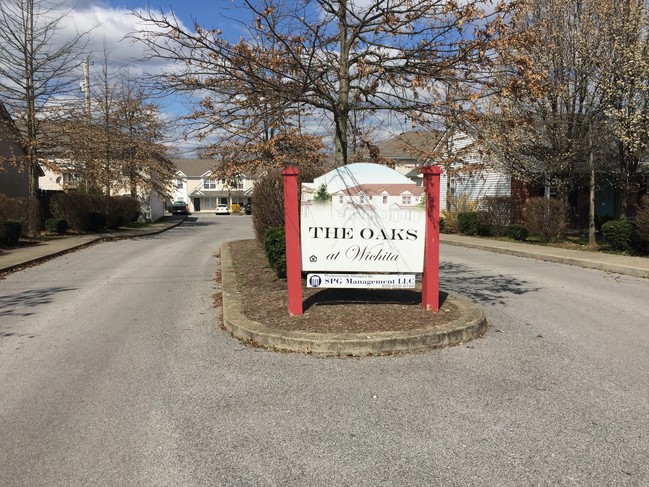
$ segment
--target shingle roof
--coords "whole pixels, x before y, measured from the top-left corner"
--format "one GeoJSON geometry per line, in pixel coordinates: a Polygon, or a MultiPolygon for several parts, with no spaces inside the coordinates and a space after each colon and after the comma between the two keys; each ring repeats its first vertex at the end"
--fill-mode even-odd
{"type": "Polygon", "coordinates": [[[211,159],[171,159],[172,162],[176,168],[178,170],[189,177],[199,177],[206,173],[212,171],[218,162],[218,161],[211,159]]]}
{"type": "Polygon", "coordinates": [[[378,144],[381,157],[394,160],[405,159],[418,159],[417,154],[427,151],[432,151],[439,142],[444,132],[436,131],[409,131],[378,144]]]}
{"type": "Polygon", "coordinates": [[[365,184],[361,186],[357,186],[345,189],[343,193],[351,196],[359,194],[361,192],[369,196],[382,195],[380,194],[387,193],[393,196],[399,195],[406,191],[410,192],[413,196],[418,196],[424,193],[424,188],[411,184],[365,184]]]}

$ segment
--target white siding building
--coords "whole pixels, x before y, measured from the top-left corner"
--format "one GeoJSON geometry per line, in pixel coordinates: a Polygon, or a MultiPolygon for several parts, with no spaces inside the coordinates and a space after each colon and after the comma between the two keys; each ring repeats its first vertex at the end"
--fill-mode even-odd
{"type": "Polygon", "coordinates": [[[470,134],[454,129],[450,129],[444,132],[407,132],[378,145],[382,158],[393,163],[396,170],[420,186],[423,181],[419,171],[422,165],[439,164],[443,170],[440,180],[440,206],[443,210],[447,204],[447,196],[452,195],[458,196],[465,195],[469,201],[477,201],[486,196],[511,196],[511,177],[492,170],[485,166],[474,138],[470,134]]]}
{"type": "MultiPolygon", "coordinates": [[[[75,191],[79,189],[83,182],[81,170],[78,164],[73,164],[68,160],[57,159],[49,161],[47,166],[41,165],[42,174],[39,178],[39,189],[47,191],[75,191]]],[[[139,187],[137,190],[137,197],[140,203],[140,220],[148,222],[155,221],[164,216],[165,212],[165,195],[161,195],[156,191],[139,187]]],[[[123,187],[111,190],[111,196],[131,196],[130,190],[123,187]]]]}
{"type": "Polygon", "coordinates": [[[255,179],[242,174],[238,180],[229,183],[224,179],[213,179],[213,169],[219,161],[207,159],[176,159],[172,161],[177,169],[173,185],[172,200],[186,202],[191,212],[213,212],[218,204],[224,204],[230,207],[234,204],[244,205],[252,201],[252,195],[254,187],[255,179]]]}

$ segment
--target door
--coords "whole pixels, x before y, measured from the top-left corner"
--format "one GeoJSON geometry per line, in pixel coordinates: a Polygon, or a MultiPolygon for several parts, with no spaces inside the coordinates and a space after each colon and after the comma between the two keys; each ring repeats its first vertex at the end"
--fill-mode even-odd
{"type": "Polygon", "coordinates": [[[201,199],[199,198],[194,198],[194,204],[193,202],[194,210],[194,211],[198,211],[197,212],[201,211],[201,199]]]}

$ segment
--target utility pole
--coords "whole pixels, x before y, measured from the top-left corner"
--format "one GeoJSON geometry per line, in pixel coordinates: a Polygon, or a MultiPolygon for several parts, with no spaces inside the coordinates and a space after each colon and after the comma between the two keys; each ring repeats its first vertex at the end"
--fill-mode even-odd
{"type": "Polygon", "coordinates": [[[91,118],[91,108],[90,91],[89,68],[89,59],[87,56],[84,60],[84,85],[85,103],[86,115],[89,121],[91,118]]]}
{"type": "MultiPolygon", "coordinates": [[[[91,113],[90,87],[89,66],[89,57],[86,57],[83,62],[84,68],[84,75],[83,88],[85,99],[85,106],[86,122],[89,126],[92,120],[91,113]]],[[[88,174],[88,166],[89,156],[86,152],[86,160],[83,166],[85,175],[84,176],[84,182],[85,192],[88,192],[89,181],[88,174]]]]}

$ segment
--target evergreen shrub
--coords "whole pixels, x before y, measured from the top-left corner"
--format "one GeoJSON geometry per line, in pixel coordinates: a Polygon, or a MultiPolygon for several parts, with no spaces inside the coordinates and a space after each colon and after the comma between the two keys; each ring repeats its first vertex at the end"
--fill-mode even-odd
{"type": "Polygon", "coordinates": [[[270,266],[276,273],[279,278],[286,278],[286,252],[285,229],[281,227],[276,227],[268,230],[264,236],[263,243],[266,255],[270,266]]]}
{"type": "Polygon", "coordinates": [[[102,230],[106,228],[107,222],[107,215],[108,214],[96,211],[91,211],[86,214],[83,225],[82,229],[87,231],[94,232],[102,230]]]}
{"type": "Polygon", "coordinates": [[[480,226],[479,216],[477,212],[461,212],[457,214],[458,224],[458,229],[461,234],[471,236],[478,235],[480,226]]]}
{"type": "Polygon", "coordinates": [[[441,215],[445,222],[445,233],[455,234],[459,232],[458,214],[464,212],[470,212],[475,211],[478,205],[477,202],[471,201],[465,193],[461,195],[451,195],[447,196],[447,208],[441,211],[441,215]]]}
{"type": "Polygon", "coordinates": [[[506,233],[507,237],[519,241],[526,241],[528,234],[528,230],[524,225],[520,224],[509,224],[506,229],[506,233]]]}
{"type": "Polygon", "coordinates": [[[439,227],[440,233],[447,233],[446,230],[446,220],[442,217],[440,217],[439,222],[439,227]]]}
{"type": "Polygon", "coordinates": [[[45,221],[45,231],[61,234],[65,233],[68,229],[69,226],[67,221],[64,219],[50,218],[45,221]]]}
{"type": "Polygon", "coordinates": [[[637,237],[634,223],[630,221],[620,220],[615,220],[603,223],[601,232],[603,240],[612,250],[620,252],[629,252],[634,250],[637,242],[637,237]]]}
{"type": "Polygon", "coordinates": [[[23,226],[21,221],[15,220],[5,220],[0,227],[0,245],[8,247],[15,247],[17,244],[22,233],[23,226]]]}

